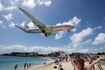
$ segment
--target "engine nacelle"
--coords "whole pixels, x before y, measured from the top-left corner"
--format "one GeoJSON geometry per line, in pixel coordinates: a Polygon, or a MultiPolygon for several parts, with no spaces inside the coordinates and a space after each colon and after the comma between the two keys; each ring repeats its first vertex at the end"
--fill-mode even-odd
{"type": "Polygon", "coordinates": [[[45,31],[47,34],[51,34],[52,32],[52,26],[47,26],[46,28],[45,26],[45,31]]]}

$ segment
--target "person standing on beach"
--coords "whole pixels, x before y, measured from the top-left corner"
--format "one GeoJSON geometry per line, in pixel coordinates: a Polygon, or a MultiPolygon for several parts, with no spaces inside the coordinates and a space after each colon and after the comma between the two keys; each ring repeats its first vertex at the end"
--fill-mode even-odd
{"type": "Polygon", "coordinates": [[[29,67],[31,67],[31,63],[29,63],[29,67]]]}
{"type": "Polygon", "coordinates": [[[58,62],[59,66],[58,65],[58,70],[63,70],[62,65],[62,59],[60,58],[58,62]]]}
{"type": "MultiPolygon", "coordinates": [[[[93,61],[91,55],[89,55],[83,54],[86,56],[89,63],[90,65],[93,61]]],[[[93,70],[95,70],[95,67],[93,65],[93,70]]]]}
{"type": "Polygon", "coordinates": [[[14,70],[16,70],[18,66],[18,65],[17,63],[14,67],[14,70]]]}
{"type": "MultiPolygon", "coordinates": [[[[96,64],[99,69],[99,70],[103,70],[103,67],[102,69],[100,61],[96,64]]],[[[100,56],[96,56],[96,59],[100,58],[98,57],[100,56]]]]}
{"type": "Polygon", "coordinates": [[[26,65],[28,64],[24,63],[24,70],[26,69],[26,65]]]}
{"type": "MultiPolygon", "coordinates": [[[[73,61],[75,65],[76,63],[76,58],[77,57],[73,56],[73,61]]],[[[75,70],[75,68],[73,69],[75,70]]]]}
{"type": "Polygon", "coordinates": [[[66,62],[68,62],[68,56],[66,54],[66,62]]]}
{"type": "Polygon", "coordinates": [[[93,66],[101,60],[105,59],[105,56],[102,56],[97,59],[94,61],[89,65],[85,68],[84,69],[85,64],[84,66],[84,60],[80,58],[77,58],[76,60],[76,64],[74,64],[74,63],[71,59],[67,51],[66,54],[67,54],[69,59],[71,63],[75,69],[76,70],[92,70],[93,66]]]}
{"type": "Polygon", "coordinates": [[[46,64],[46,62],[47,60],[45,58],[45,62],[43,64],[47,65],[46,64]]]}

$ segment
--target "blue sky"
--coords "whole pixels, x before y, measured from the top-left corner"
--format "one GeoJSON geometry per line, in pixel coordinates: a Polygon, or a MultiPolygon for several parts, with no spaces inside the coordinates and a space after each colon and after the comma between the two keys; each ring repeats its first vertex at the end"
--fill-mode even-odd
{"type": "Polygon", "coordinates": [[[67,50],[70,52],[68,53],[77,52],[86,52],[90,53],[105,52],[105,8],[105,0],[5,0],[0,0],[0,53],[19,52],[31,52],[46,53],[50,53],[50,52],[63,50],[63,51],[67,50]],[[27,23],[30,28],[32,27],[36,27],[27,16],[22,13],[18,8],[18,4],[24,9],[35,17],[43,23],[43,24],[48,25],[58,25],[58,24],[62,25],[66,24],[75,26],[75,28],[68,33],[67,31],[56,32],[56,35],[54,36],[46,37],[42,34],[28,34],[19,29],[13,26],[16,24],[20,26],[23,26],[24,23],[27,23]]]}

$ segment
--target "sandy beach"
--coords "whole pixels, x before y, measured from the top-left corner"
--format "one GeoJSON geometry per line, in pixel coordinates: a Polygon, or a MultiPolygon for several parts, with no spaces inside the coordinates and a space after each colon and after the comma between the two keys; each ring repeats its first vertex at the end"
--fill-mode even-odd
{"type": "MultiPolygon", "coordinates": [[[[34,66],[31,68],[26,70],[50,70],[48,69],[53,70],[58,70],[59,66],[57,65],[53,62],[45,65],[39,65],[34,67],[34,66]],[[54,68],[54,66],[57,66],[57,68],[54,68]]],[[[74,68],[72,67],[70,62],[67,63],[67,62],[63,63],[62,64],[62,68],[65,70],[72,70],[74,68]]]]}
{"type": "MultiPolygon", "coordinates": [[[[58,65],[54,65],[56,64],[53,62],[45,65],[32,66],[34,67],[27,69],[28,70],[59,70],[59,66],[58,65]],[[55,67],[53,66],[57,66],[57,68],[53,68],[55,67]]],[[[62,68],[65,70],[74,70],[74,69],[70,62],[64,62],[66,63],[62,63],[62,68]]],[[[99,70],[97,66],[95,64],[95,70],[99,70]]],[[[105,69],[105,65],[102,64],[102,68],[105,69]]],[[[88,64],[86,61],[85,65],[87,66],[88,64]]],[[[103,63],[105,63],[104,61],[103,63]]]]}

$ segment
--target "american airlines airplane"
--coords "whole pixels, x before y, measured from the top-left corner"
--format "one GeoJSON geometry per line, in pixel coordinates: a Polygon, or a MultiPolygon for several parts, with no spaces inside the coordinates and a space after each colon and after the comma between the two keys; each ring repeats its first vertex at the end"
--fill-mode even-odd
{"type": "Polygon", "coordinates": [[[57,26],[59,25],[55,26],[47,26],[42,23],[30,14],[19,6],[18,6],[21,11],[28,17],[32,20],[32,22],[39,28],[28,28],[30,27],[26,24],[24,24],[24,28],[21,27],[16,25],[15,26],[27,33],[36,33],[34,34],[38,33],[42,33],[47,37],[51,35],[55,35],[55,33],[53,32],[62,31],[68,30],[68,32],[75,27],[71,25],[61,25],[57,26]]]}

